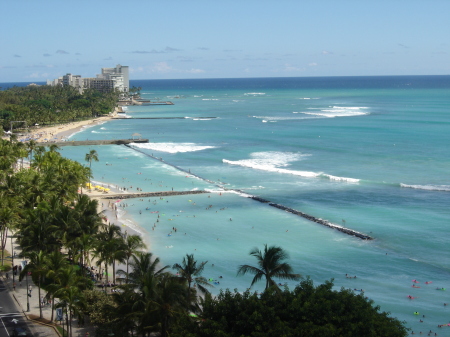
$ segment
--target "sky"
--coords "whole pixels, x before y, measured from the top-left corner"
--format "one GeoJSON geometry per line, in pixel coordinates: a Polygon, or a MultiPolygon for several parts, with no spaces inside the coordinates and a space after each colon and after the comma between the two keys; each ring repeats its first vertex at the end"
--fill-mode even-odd
{"type": "Polygon", "coordinates": [[[368,76],[373,75],[450,75],[450,0],[237,0],[177,0],[128,0],[124,1],[110,0],[23,0],[17,1],[1,0],[0,5],[2,16],[0,23],[0,82],[41,82],[70,73],[84,77],[95,77],[103,67],[113,67],[117,64],[130,66],[130,79],[240,78],[245,77],[368,76]]]}

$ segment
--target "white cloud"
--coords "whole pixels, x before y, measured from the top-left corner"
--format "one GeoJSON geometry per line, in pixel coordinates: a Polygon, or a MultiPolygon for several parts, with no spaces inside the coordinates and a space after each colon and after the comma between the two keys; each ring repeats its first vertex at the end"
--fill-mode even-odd
{"type": "Polygon", "coordinates": [[[293,72],[304,71],[304,68],[300,68],[287,63],[285,65],[284,71],[287,72],[293,72]]]}
{"type": "Polygon", "coordinates": [[[308,66],[312,67],[317,66],[319,65],[315,62],[311,62],[313,63],[309,63],[308,66]]]}
{"type": "Polygon", "coordinates": [[[175,70],[165,62],[159,62],[157,63],[156,63],[152,70],[155,72],[165,73],[172,72],[175,70]]]}
{"type": "Polygon", "coordinates": [[[49,78],[49,73],[43,73],[36,72],[32,73],[30,75],[26,76],[26,78],[39,79],[45,79],[49,78]]]}
{"type": "Polygon", "coordinates": [[[186,71],[186,73],[190,73],[194,74],[203,73],[206,71],[201,69],[196,69],[192,68],[192,69],[186,71]]]}
{"type": "Polygon", "coordinates": [[[142,66],[134,67],[130,68],[130,72],[135,74],[139,73],[148,74],[154,73],[167,74],[171,73],[176,74],[181,74],[185,73],[190,74],[195,74],[204,73],[205,70],[197,68],[185,69],[178,69],[173,67],[166,62],[157,62],[152,65],[146,66],[142,66]]]}
{"type": "Polygon", "coordinates": [[[131,53],[138,54],[157,54],[170,53],[174,52],[181,51],[180,49],[169,47],[167,46],[165,49],[161,50],[157,50],[153,49],[149,51],[147,50],[136,50],[131,52],[131,53]]]}

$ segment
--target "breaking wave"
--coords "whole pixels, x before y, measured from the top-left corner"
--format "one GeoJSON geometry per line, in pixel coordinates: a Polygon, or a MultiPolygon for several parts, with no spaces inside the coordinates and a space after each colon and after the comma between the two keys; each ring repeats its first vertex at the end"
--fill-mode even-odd
{"type": "Polygon", "coordinates": [[[421,190],[434,191],[439,191],[450,192],[450,185],[409,185],[401,183],[400,182],[400,187],[405,188],[417,189],[421,190]]]}
{"type": "Polygon", "coordinates": [[[322,178],[334,181],[340,181],[352,183],[359,183],[359,179],[334,176],[320,172],[316,172],[295,170],[288,169],[283,167],[289,166],[291,162],[298,161],[310,156],[309,154],[294,153],[286,152],[258,152],[250,154],[251,158],[241,160],[233,161],[222,158],[222,162],[231,165],[233,165],[271,172],[294,175],[309,178],[322,178]]]}
{"type": "MultiPolygon", "coordinates": [[[[347,117],[367,115],[370,113],[367,111],[368,107],[345,107],[333,106],[326,109],[314,108],[309,108],[309,110],[319,110],[316,112],[308,112],[302,111],[301,113],[303,114],[317,116],[330,118],[339,117],[347,117]]],[[[297,111],[293,113],[298,113],[297,111]]]]}
{"type": "Polygon", "coordinates": [[[192,152],[199,151],[207,149],[215,148],[215,146],[210,146],[200,145],[193,143],[130,143],[133,147],[161,152],[171,153],[188,152],[192,152]]]}

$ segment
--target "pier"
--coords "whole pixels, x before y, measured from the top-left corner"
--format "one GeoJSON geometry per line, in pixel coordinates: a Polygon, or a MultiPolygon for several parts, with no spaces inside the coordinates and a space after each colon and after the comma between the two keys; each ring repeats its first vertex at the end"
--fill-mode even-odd
{"type": "Polygon", "coordinates": [[[49,143],[38,143],[40,144],[44,144],[44,146],[57,145],[58,147],[67,146],[78,146],[101,145],[124,145],[132,143],[147,143],[150,141],[147,139],[118,139],[116,140],[96,140],[74,141],[55,142],[49,143]]]}

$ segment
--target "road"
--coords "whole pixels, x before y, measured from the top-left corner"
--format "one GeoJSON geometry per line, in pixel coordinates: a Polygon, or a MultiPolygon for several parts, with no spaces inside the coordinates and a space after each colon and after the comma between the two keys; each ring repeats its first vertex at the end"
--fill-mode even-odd
{"type": "Polygon", "coordinates": [[[12,331],[14,327],[21,327],[27,330],[31,337],[30,329],[27,324],[27,321],[23,314],[19,309],[17,305],[13,299],[10,295],[2,280],[0,280],[0,337],[8,337],[12,336],[12,331]]]}

